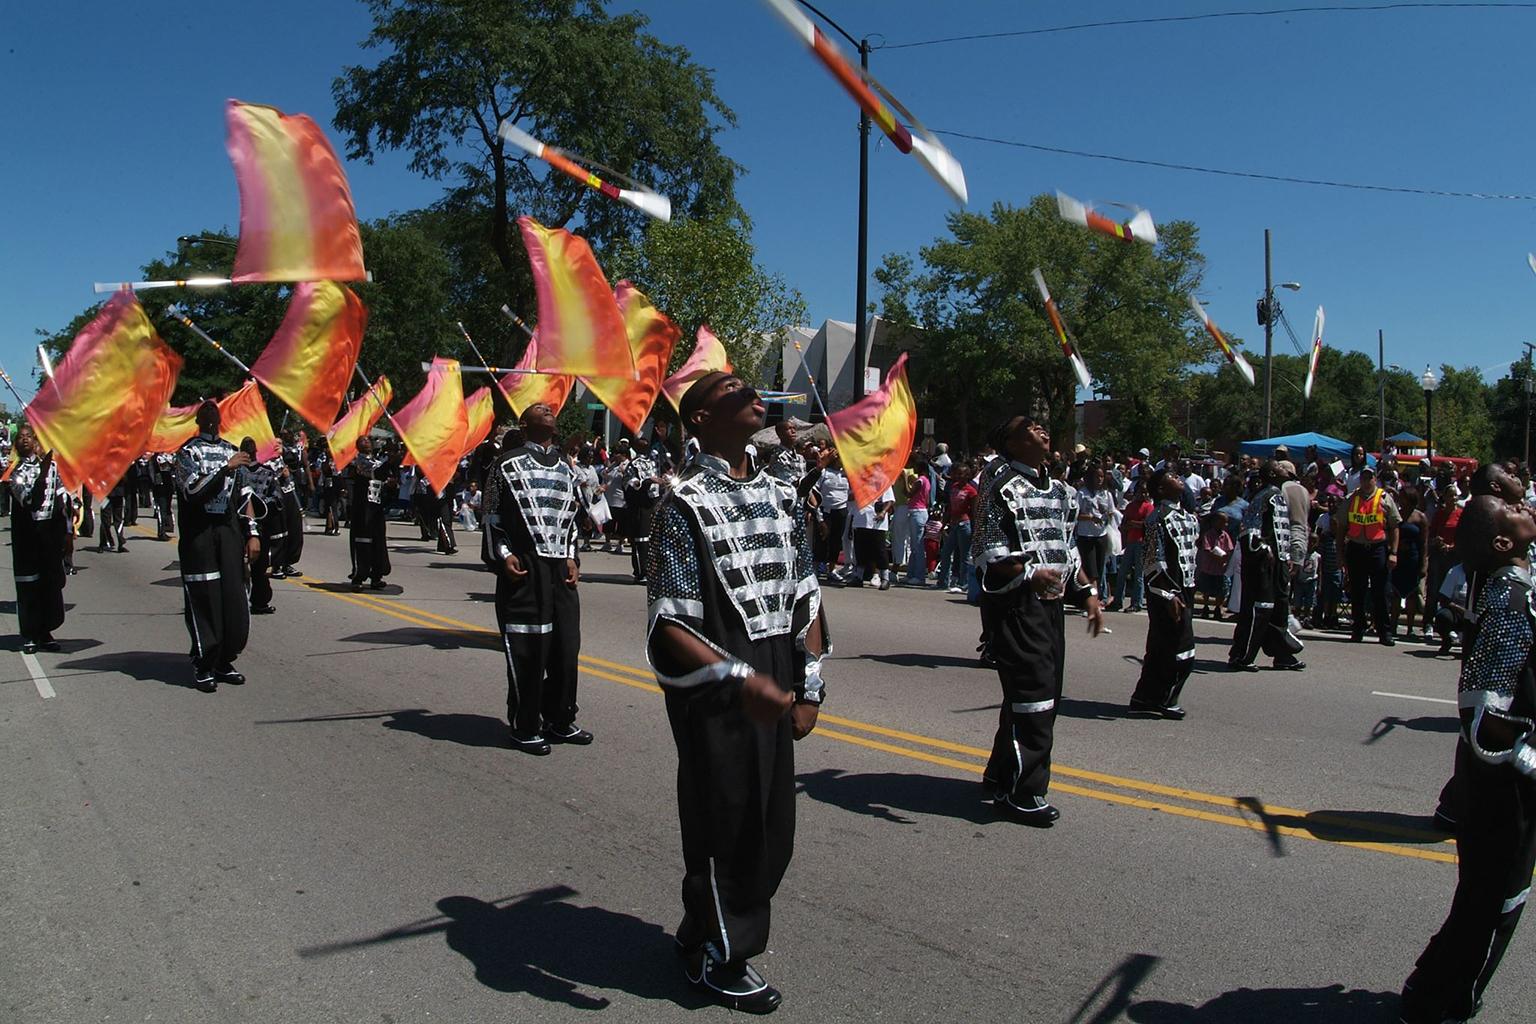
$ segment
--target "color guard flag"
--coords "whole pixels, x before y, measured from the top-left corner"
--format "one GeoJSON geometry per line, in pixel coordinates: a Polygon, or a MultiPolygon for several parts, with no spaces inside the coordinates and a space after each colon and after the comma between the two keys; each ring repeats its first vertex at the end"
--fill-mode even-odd
{"type": "Polygon", "coordinates": [[[691,384],[709,372],[732,372],[733,369],[723,345],[706,325],[701,325],[697,331],[695,348],[688,359],[678,371],[667,378],[661,388],[674,409],[679,409],[682,398],[691,384]]]}
{"type": "Polygon", "coordinates": [[[251,368],[251,374],[317,430],[325,430],[333,423],[343,402],[357,362],[367,320],[367,308],[349,289],[329,281],[299,283],[295,288],[281,326],[251,368]]]}
{"type": "Polygon", "coordinates": [[[145,449],[148,453],[166,453],[175,452],[198,432],[195,417],[198,404],[178,407],[166,406],[158,418],[145,449]]]}
{"type": "Polygon", "coordinates": [[[322,130],[307,115],[286,115],[275,108],[229,100],[226,115],[226,145],[237,179],[241,201],[240,234],[232,278],[234,282],[330,280],[353,281],[366,279],[359,229],[347,179],[322,130]]]}
{"type": "Polygon", "coordinates": [[[441,494],[451,482],[463,452],[468,426],[459,361],[435,357],[422,390],[391,420],[411,455],[436,493],[441,494]]]}
{"type": "Polygon", "coordinates": [[[631,432],[638,433],[647,418],[659,392],[674,348],[681,332],[674,322],[652,304],[648,298],[628,281],[621,281],[615,290],[615,298],[623,316],[628,342],[638,377],[634,379],[619,377],[583,377],[582,382],[631,432]]]}
{"type": "Polygon", "coordinates": [[[392,386],[387,377],[381,375],[373,383],[369,391],[352,403],[345,414],[327,432],[327,443],[332,455],[337,473],[346,468],[356,456],[358,439],[367,435],[384,414],[392,397],[392,386]]]}
{"type": "Polygon", "coordinates": [[[565,230],[546,228],[528,216],[517,218],[530,261],[537,293],[540,339],[537,369],[584,377],[607,376],[633,378],[637,375],[623,319],[613,293],[586,240],[565,230]]]}
{"type": "Polygon", "coordinates": [[[131,463],[142,453],[175,386],[183,361],[158,336],[132,291],[120,291],[107,301],[98,315],[80,332],[24,412],[45,450],[53,450],[62,485],[73,491],[83,484],[103,496],[116,484],[131,463]]]}
{"type": "Polygon", "coordinates": [[[881,388],[852,405],[828,415],[827,424],[841,458],[855,505],[862,508],[876,501],[885,490],[892,485],[905,466],[911,452],[917,429],[917,412],[906,374],[907,355],[903,353],[889,371],[881,388]]]}
{"type": "Polygon", "coordinates": [[[268,412],[256,381],[250,380],[239,390],[219,401],[221,421],[220,437],[239,447],[245,437],[251,437],[256,443],[258,461],[267,461],[278,454],[279,444],[271,425],[268,412]]]}
{"type": "Polygon", "coordinates": [[[467,426],[466,434],[461,455],[469,453],[479,446],[489,436],[494,425],[495,416],[494,405],[494,393],[490,387],[481,387],[465,399],[467,426]]]}
{"type": "MultiPolygon", "coordinates": [[[[575,383],[575,377],[563,374],[530,373],[506,373],[499,381],[500,388],[518,417],[529,406],[541,403],[546,404],[558,415],[575,383]]],[[[538,360],[539,335],[535,331],[514,369],[521,370],[535,370],[538,360]]]]}

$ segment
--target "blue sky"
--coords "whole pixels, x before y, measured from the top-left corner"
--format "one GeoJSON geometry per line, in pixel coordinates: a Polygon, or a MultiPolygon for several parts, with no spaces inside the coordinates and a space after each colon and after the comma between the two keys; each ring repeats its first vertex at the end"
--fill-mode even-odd
{"type": "MultiPolygon", "coordinates": [[[[871,70],[929,126],[1084,150],[1267,173],[1462,191],[1536,194],[1536,93],[1528,86],[1529,41],[1536,36],[1536,10],[1442,10],[1214,20],[875,51],[871,70]]],[[[0,363],[24,379],[39,326],[55,330],[92,299],[92,281],[123,279],[186,230],[238,223],[237,190],[223,148],[222,101],[231,96],[310,114],[329,129],[332,79],[343,66],[373,59],[358,47],[370,24],[365,5],[347,0],[268,0],[261,4],[159,2],[127,18],[119,3],[9,4],[0,16],[0,92],[8,98],[0,188],[0,363]]],[[[1524,259],[1536,245],[1531,202],[1494,202],[1346,191],[1138,167],[951,140],[968,176],[972,211],[1058,189],[1080,197],[1143,204],[1158,218],[1196,222],[1209,263],[1203,294],[1216,321],[1261,348],[1252,305],[1262,289],[1262,229],[1273,228],[1276,280],[1301,280],[1302,293],[1281,293],[1304,344],[1317,303],[1327,307],[1329,343],[1375,353],[1377,328],[1386,330],[1387,359],[1421,373],[1425,363],[1486,367],[1492,380],[1535,334],[1536,280],[1524,259]]],[[[768,12],[752,0],[613,3],[646,11],[659,38],[684,45],[717,75],[718,90],[740,118],[721,143],[748,171],[738,191],[753,219],[760,260],[805,294],[812,321],[853,316],[857,109],[768,12]]],[[[1231,10],[1236,1],[1172,3],[825,0],[820,6],[854,33],[891,43],[1106,19],[1231,10]]],[[[914,251],[943,232],[950,199],[914,162],[884,143],[871,156],[871,267],[888,251],[914,251]]],[[[399,154],[383,154],[374,165],[347,165],[359,214],[367,219],[433,202],[443,186],[411,175],[399,154]]]]}

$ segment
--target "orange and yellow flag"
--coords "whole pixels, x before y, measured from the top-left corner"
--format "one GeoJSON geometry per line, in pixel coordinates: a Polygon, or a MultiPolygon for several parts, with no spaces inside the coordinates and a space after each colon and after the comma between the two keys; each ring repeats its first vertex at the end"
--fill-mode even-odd
{"type": "Polygon", "coordinates": [[[907,355],[903,353],[889,371],[881,388],[852,405],[828,415],[827,424],[841,458],[855,505],[861,507],[871,504],[897,479],[910,455],[917,430],[917,411],[906,373],[907,355]]]}
{"type": "Polygon", "coordinates": [[[435,357],[423,388],[402,410],[393,416],[393,422],[410,454],[436,492],[442,493],[452,481],[462,454],[468,424],[459,363],[455,360],[435,357]]]}
{"type": "Polygon", "coordinates": [[[695,348],[688,359],[678,371],[667,378],[662,385],[663,392],[674,409],[679,410],[682,397],[696,380],[712,372],[732,372],[733,368],[723,345],[706,325],[701,325],[697,331],[695,348]]]}
{"type": "Polygon", "coordinates": [[[386,376],[379,376],[365,394],[353,402],[346,412],[326,433],[327,443],[330,450],[338,473],[347,467],[356,456],[358,439],[368,434],[384,414],[392,397],[392,385],[386,376]]]}
{"type": "Polygon", "coordinates": [[[462,454],[467,454],[475,449],[489,436],[495,421],[494,393],[490,387],[481,387],[465,399],[467,426],[462,454]]]}
{"type": "Polygon", "coordinates": [[[674,322],[652,304],[648,298],[628,281],[621,281],[615,290],[615,299],[623,315],[628,345],[637,374],[636,378],[610,377],[582,377],[582,383],[632,432],[638,433],[647,418],[659,392],[674,349],[681,332],[674,322]]]}
{"type": "Polygon", "coordinates": [[[99,496],[107,493],[144,449],[175,386],[183,360],[160,339],[133,293],[122,290],[109,299],[97,316],[76,336],[70,348],[24,412],[45,450],[53,450],[62,485],[73,490],[84,484],[99,496]]]}
{"type": "Polygon", "coordinates": [[[278,453],[279,444],[270,422],[270,418],[257,382],[251,379],[242,388],[219,401],[221,420],[220,437],[238,447],[246,436],[252,438],[257,445],[257,460],[264,461],[272,458],[278,453]]]}
{"type": "Polygon", "coordinates": [[[194,404],[180,407],[167,406],[161,413],[157,420],[145,449],[149,453],[167,453],[176,451],[197,433],[195,417],[198,406],[194,404]]]}
{"type": "Polygon", "coordinates": [[[367,308],[348,288],[329,281],[299,283],[295,287],[281,326],[251,368],[251,374],[296,413],[319,430],[326,430],[334,421],[343,402],[356,365],[367,320],[367,308]]]}
{"type": "Polygon", "coordinates": [[[528,216],[517,218],[532,268],[538,303],[540,340],[537,369],[585,377],[609,376],[634,378],[636,372],[623,320],[613,293],[586,240],[563,229],[548,229],[528,216]]]}
{"type": "MultiPolygon", "coordinates": [[[[564,374],[529,373],[506,373],[499,381],[500,388],[518,417],[528,407],[541,403],[548,405],[558,415],[574,386],[576,377],[564,374]]],[[[515,368],[519,370],[533,370],[537,368],[539,339],[538,332],[534,332],[515,368]]]]}

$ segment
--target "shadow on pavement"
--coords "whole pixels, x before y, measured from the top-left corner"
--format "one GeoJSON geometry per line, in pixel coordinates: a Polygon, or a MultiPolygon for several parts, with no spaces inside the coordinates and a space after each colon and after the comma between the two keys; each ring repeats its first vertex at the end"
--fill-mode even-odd
{"type": "Polygon", "coordinates": [[[426,627],[405,626],[400,628],[360,633],[341,638],[342,642],[364,644],[386,644],[396,646],[423,646],[446,651],[468,649],[501,650],[499,639],[493,634],[476,631],[426,627]]]}
{"type": "Polygon", "coordinates": [[[57,667],[88,672],[119,673],[140,681],[155,681],[174,686],[192,688],[194,680],[191,664],[186,654],[161,651],[128,651],[63,662],[57,667]]]}
{"type": "Polygon", "coordinates": [[[980,780],[898,773],[845,773],[842,769],[829,768],[796,776],[800,791],[810,798],[849,811],[896,824],[915,824],[917,820],[905,816],[898,811],[955,818],[975,824],[989,824],[1001,820],[983,800],[980,780]]]}
{"type": "Polygon", "coordinates": [[[1398,993],[1347,989],[1340,983],[1316,988],[1236,989],[1199,1006],[1150,1000],[1132,1004],[1125,1013],[1134,1024],[1313,1024],[1374,1024],[1397,1021],[1398,993]]]}
{"type": "Polygon", "coordinates": [[[1400,728],[1415,731],[1446,734],[1457,734],[1460,729],[1460,720],[1453,715],[1447,716],[1423,716],[1407,720],[1396,716],[1385,716],[1373,727],[1369,736],[1362,743],[1366,745],[1374,744],[1396,729],[1400,728]]]}
{"type": "Polygon", "coordinates": [[[907,668],[925,668],[929,669],[954,668],[981,669],[989,673],[996,671],[984,665],[974,656],[958,656],[939,654],[911,652],[889,654],[861,654],[857,660],[866,660],[884,664],[907,668]]]}
{"type": "Polygon", "coordinates": [[[396,596],[404,593],[404,588],[397,584],[387,584],[381,588],[374,588],[365,583],[361,591],[354,591],[353,586],[348,580],[340,581],[314,582],[303,582],[302,585],[311,589],[337,594],[350,594],[354,593],[396,596]]]}
{"type": "Polygon", "coordinates": [[[1123,1019],[1122,1014],[1131,1006],[1131,996],[1161,962],[1161,958],[1147,954],[1133,954],[1125,959],[1116,969],[1108,974],[1084,1000],[1067,1024],[1112,1024],[1123,1019]]]}
{"type": "Polygon", "coordinates": [[[1273,853],[1276,857],[1286,855],[1281,828],[1301,830],[1319,840],[1334,842],[1431,845],[1444,843],[1448,834],[1436,828],[1429,815],[1409,815],[1386,811],[1320,810],[1299,814],[1277,813],[1270,810],[1256,797],[1242,797],[1237,800],[1241,810],[1247,811],[1262,823],[1273,853]]]}
{"type": "Polygon", "coordinates": [[[451,562],[436,561],[428,563],[428,568],[439,569],[460,569],[478,572],[489,572],[490,568],[477,558],[473,561],[451,562]]]}
{"type": "Polygon", "coordinates": [[[631,573],[591,573],[584,571],[580,574],[582,582],[614,584],[632,586],[644,586],[643,581],[637,581],[631,573]]]}
{"type": "Polygon", "coordinates": [[[579,1009],[598,1010],[611,1006],[611,998],[586,989],[625,992],[641,999],[670,1001],[693,1010],[707,1003],[686,987],[671,951],[671,940],[661,926],[599,907],[581,907],[567,901],[579,893],[565,885],[556,885],[517,896],[491,901],[457,894],[437,901],[438,916],[398,927],[371,937],[298,949],[301,958],[310,959],[422,936],[441,934],[448,946],[473,964],[477,982],[499,992],[520,993],[579,1009]]]}
{"type": "Polygon", "coordinates": [[[424,707],[370,712],[341,713],[289,719],[259,720],[253,723],[257,725],[296,724],[380,720],[385,728],[412,733],[429,739],[476,747],[503,748],[508,747],[508,727],[505,721],[492,717],[466,713],[434,713],[424,707]]]}

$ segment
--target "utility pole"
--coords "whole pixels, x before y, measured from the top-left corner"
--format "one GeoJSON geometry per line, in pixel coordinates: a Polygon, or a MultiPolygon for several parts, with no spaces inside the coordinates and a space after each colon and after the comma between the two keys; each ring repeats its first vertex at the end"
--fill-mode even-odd
{"type": "MultiPolygon", "coordinates": [[[[859,126],[860,139],[856,302],[853,401],[863,398],[867,358],[867,275],[868,221],[868,154],[871,125],[869,116],[861,112],[859,126]]],[[[861,66],[867,73],[870,48],[866,37],[858,42],[861,66]]]]}
{"type": "Polygon", "coordinates": [[[1524,465],[1529,466],[1530,462],[1531,398],[1533,389],[1533,382],[1531,374],[1532,366],[1532,350],[1536,347],[1536,343],[1524,343],[1526,350],[1526,370],[1522,380],[1525,402],[1524,465]]]}
{"type": "Polygon", "coordinates": [[[1271,262],[1271,231],[1266,228],[1264,232],[1264,263],[1265,281],[1263,309],[1265,314],[1263,320],[1265,345],[1263,437],[1268,438],[1272,436],[1271,428],[1272,404],[1272,346],[1274,311],[1273,306],[1273,292],[1271,262]]]}
{"type": "Polygon", "coordinates": [[[1378,379],[1379,419],[1380,423],[1378,452],[1385,451],[1385,424],[1384,401],[1385,368],[1384,359],[1384,332],[1379,328],[1378,333],[1378,379]]]}

